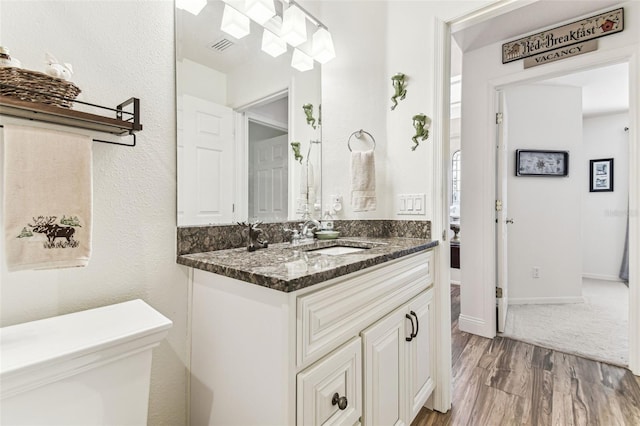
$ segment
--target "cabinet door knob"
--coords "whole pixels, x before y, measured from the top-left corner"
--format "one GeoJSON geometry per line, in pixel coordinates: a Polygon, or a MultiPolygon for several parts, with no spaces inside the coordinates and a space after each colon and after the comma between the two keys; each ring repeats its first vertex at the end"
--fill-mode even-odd
{"type": "Polygon", "coordinates": [[[415,312],[414,311],[410,311],[410,313],[414,318],[415,316],[416,324],[415,334],[411,334],[413,335],[411,337],[415,338],[418,335],[419,331],[419,321],[417,316],[415,312]]]}
{"type": "Polygon", "coordinates": [[[340,397],[338,393],[334,393],[333,397],[332,398],[332,405],[336,405],[337,404],[339,409],[344,411],[347,407],[348,403],[348,401],[346,397],[340,397]]]}
{"type": "Polygon", "coordinates": [[[413,319],[409,314],[405,314],[405,318],[410,320],[411,322],[411,326],[412,330],[410,336],[411,337],[407,337],[404,339],[408,342],[411,342],[416,335],[415,330],[413,319]]]}

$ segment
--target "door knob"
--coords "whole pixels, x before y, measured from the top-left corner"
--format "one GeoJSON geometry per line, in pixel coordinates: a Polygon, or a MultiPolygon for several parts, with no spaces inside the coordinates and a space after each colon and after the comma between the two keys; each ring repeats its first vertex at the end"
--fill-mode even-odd
{"type": "Polygon", "coordinates": [[[513,224],[514,222],[515,221],[511,218],[512,219],[506,219],[505,223],[509,224],[513,224]]]}
{"type": "Polygon", "coordinates": [[[346,397],[339,397],[339,393],[334,393],[333,397],[332,398],[332,405],[338,405],[339,410],[343,410],[347,409],[348,401],[346,397]]]}

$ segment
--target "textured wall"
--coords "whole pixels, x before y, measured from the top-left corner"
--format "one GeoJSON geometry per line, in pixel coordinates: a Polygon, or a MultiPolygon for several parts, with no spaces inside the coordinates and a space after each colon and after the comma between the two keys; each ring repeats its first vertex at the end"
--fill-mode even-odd
{"type": "Polygon", "coordinates": [[[169,1],[28,1],[4,1],[0,2],[0,40],[28,69],[43,70],[44,52],[50,52],[62,61],[72,63],[75,71],[74,81],[83,91],[81,99],[111,107],[132,96],[141,98],[143,131],[139,134],[137,148],[129,148],[95,143],[93,147],[94,230],[92,258],[87,268],[7,273],[3,257],[1,275],[0,322],[3,326],[139,298],[143,299],[173,321],[174,325],[168,337],[154,352],[149,424],[181,425],[185,423],[187,286],[186,269],[176,265],[175,147],[173,2],[169,1]]]}

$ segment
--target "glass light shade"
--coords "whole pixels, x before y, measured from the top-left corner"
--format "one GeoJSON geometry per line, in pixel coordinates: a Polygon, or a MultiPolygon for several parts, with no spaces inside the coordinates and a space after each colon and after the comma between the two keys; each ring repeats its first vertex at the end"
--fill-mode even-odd
{"type": "Polygon", "coordinates": [[[207,4],[207,0],[176,0],[176,7],[180,9],[186,10],[194,15],[198,15],[201,11],[207,4]]]}
{"type": "Polygon", "coordinates": [[[245,5],[245,13],[252,19],[261,25],[263,25],[276,14],[275,8],[273,0],[246,0],[245,5]]]}
{"type": "Polygon", "coordinates": [[[335,52],[333,44],[331,35],[328,30],[324,28],[319,28],[313,35],[313,44],[312,53],[315,60],[322,64],[323,64],[334,58],[335,58],[335,52]]]}
{"type": "Polygon", "coordinates": [[[293,5],[291,5],[284,11],[281,36],[286,42],[295,47],[303,43],[307,40],[306,27],[306,19],[304,14],[300,9],[293,5]]]}
{"type": "Polygon", "coordinates": [[[302,72],[310,70],[314,68],[313,58],[296,48],[293,53],[292,58],[291,66],[296,69],[302,72]]]}
{"type": "Polygon", "coordinates": [[[222,21],[221,28],[224,31],[237,39],[244,37],[250,33],[250,22],[249,18],[228,5],[225,4],[222,21]]]}
{"type": "Polygon", "coordinates": [[[285,41],[270,31],[265,29],[263,34],[262,43],[262,50],[267,53],[273,57],[277,57],[286,52],[287,50],[287,45],[285,41]]]}

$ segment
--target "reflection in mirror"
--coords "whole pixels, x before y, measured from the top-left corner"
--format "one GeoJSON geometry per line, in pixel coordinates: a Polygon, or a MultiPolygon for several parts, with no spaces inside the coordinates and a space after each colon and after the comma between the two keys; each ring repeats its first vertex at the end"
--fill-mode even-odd
{"type": "Polygon", "coordinates": [[[282,98],[248,109],[246,113],[248,124],[247,132],[248,136],[248,195],[248,216],[251,221],[259,220],[263,222],[272,222],[288,220],[288,141],[288,94],[284,94],[282,98]]]}
{"type": "MultiPolygon", "coordinates": [[[[316,61],[313,69],[302,72],[291,67],[293,49],[290,45],[287,52],[274,58],[262,50],[263,27],[250,20],[250,35],[237,39],[220,29],[226,2],[209,0],[204,8],[196,15],[182,9],[176,9],[176,78],[178,185],[178,226],[233,223],[238,221],[255,220],[274,222],[320,216],[321,183],[320,66],[316,61]]],[[[307,18],[308,34],[313,34],[316,26],[307,18]]],[[[297,47],[302,51],[310,51],[311,41],[297,47]]],[[[277,13],[282,14],[282,2],[276,1],[277,13]]]]}

